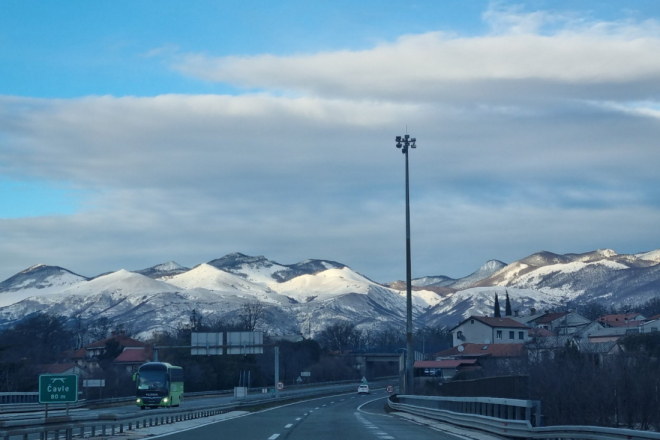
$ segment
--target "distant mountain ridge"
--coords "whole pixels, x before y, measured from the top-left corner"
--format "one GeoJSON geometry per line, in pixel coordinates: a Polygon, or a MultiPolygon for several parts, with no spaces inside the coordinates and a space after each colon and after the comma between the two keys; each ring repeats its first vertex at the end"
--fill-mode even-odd
{"type": "MultiPolygon", "coordinates": [[[[87,320],[104,316],[114,320],[133,323],[135,329],[144,337],[155,331],[169,331],[186,322],[192,308],[203,315],[228,320],[235,319],[243,304],[250,301],[261,301],[265,307],[264,329],[272,333],[316,333],[329,324],[341,320],[349,320],[362,328],[404,328],[406,283],[398,282],[380,285],[343,264],[328,260],[306,260],[293,264],[280,264],[264,257],[233,253],[189,269],[172,261],[132,272],[121,270],[89,279],[57,266],[35,265],[0,283],[0,326],[10,325],[38,311],[69,316],[80,314],[87,320]]],[[[607,305],[626,303],[640,303],[656,296],[660,288],[660,250],[631,254],[618,254],[609,248],[590,252],[563,255],[541,251],[506,265],[498,260],[491,260],[467,277],[453,279],[442,275],[416,278],[412,288],[415,321],[424,325],[453,325],[470,315],[488,315],[492,313],[494,294],[509,294],[514,309],[523,314],[533,307],[539,310],[562,308],[597,301],[607,305]]]]}

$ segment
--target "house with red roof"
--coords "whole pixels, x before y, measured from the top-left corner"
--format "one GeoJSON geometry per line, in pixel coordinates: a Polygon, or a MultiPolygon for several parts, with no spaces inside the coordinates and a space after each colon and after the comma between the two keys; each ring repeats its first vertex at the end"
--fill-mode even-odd
{"type": "Polygon", "coordinates": [[[460,323],[451,330],[454,347],[464,344],[480,344],[484,345],[497,344],[518,344],[526,342],[529,338],[528,333],[529,327],[511,318],[505,317],[501,318],[491,317],[471,316],[460,323]]]}
{"type": "Polygon", "coordinates": [[[465,343],[442,351],[435,354],[434,356],[436,360],[455,359],[468,359],[497,358],[515,358],[522,357],[524,352],[524,343],[498,344],[479,344],[465,343]]]}
{"type": "Polygon", "coordinates": [[[151,347],[147,344],[143,342],[129,337],[122,333],[114,333],[109,337],[90,344],[78,350],[71,355],[70,359],[83,369],[92,372],[100,368],[99,361],[103,354],[105,354],[109,342],[116,343],[122,352],[112,361],[117,365],[124,365],[130,373],[134,369],[135,365],[139,363],[138,367],[143,363],[147,362],[151,359],[152,353],[151,347]]]}
{"type": "Polygon", "coordinates": [[[606,327],[635,327],[640,325],[647,318],[639,313],[633,312],[632,313],[616,314],[612,314],[599,317],[596,321],[602,324],[606,327]]]}

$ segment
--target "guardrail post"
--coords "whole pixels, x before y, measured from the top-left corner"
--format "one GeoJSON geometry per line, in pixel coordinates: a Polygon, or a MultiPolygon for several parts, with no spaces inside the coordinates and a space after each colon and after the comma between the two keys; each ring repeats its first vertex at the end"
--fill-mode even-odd
{"type": "Polygon", "coordinates": [[[66,438],[66,440],[72,440],[73,438],[73,428],[67,428],[65,432],[66,438]]]}
{"type": "Polygon", "coordinates": [[[534,426],[539,428],[542,424],[541,403],[541,401],[534,401],[535,409],[535,422],[534,426]]]}
{"type": "Polygon", "coordinates": [[[94,425],[92,425],[91,432],[92,430],[91,436],[94,437],[96,432],[96,426],[94,425]]]}
{"type": "Polygon", "coordinates": [[[116,425],[114,424],[112,424],[111,427],[111,435],[114,436],[115,434],[115,429],[116,425]]]}

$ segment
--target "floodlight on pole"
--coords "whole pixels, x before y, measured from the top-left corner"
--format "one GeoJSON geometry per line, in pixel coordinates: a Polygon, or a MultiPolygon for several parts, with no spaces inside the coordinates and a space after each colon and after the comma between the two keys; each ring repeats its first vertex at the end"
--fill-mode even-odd
{"type": "Polygon", "coordinates": [[[405,179],[406,201],[406,304],[406,338],[407,342],[405,379],[405,393],[410,395],[414,394],[414,376],[413,372],[414,362],[413,335],[412,312],[411,272],[411,255],[410,232],[409,184],[409,175],[408,154],[409,148],[416,148],[416,138],[412,138],[407,134],[403,136],[395,136],[396,147],[400,149],[405,156],[405,179]]]}

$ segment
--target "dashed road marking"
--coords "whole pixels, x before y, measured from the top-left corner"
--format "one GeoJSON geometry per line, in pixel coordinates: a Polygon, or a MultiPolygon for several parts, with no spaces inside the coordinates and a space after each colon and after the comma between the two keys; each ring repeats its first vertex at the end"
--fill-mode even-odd
{"type": "Polygon", "coordinates": [[[275,434],[271,435],[268,439],[269,440],[273,440],[277,439],[280,435],[281,434],[275,434]]]}
{"type": "Polygon", "coordinates": [[[293,424],[288,424],[284,427],[287,428],[289,428],[293,426],[293,424]]]}
{"type": "Polygon", "coordinates": [[[297,421],[301,420],[300,416],[299,418],[294,419],[297,421]]]}

